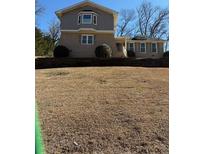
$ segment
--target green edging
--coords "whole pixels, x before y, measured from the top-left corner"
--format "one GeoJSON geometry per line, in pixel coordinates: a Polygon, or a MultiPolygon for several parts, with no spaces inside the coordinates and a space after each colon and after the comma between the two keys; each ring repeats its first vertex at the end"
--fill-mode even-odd
{"type": "Polygon", "coordinates": [[[44,149],[43,141],[41,132],[39,119],[38,116],[38,112],[36,108],[35,117],[35,154],[45,154],[44,149]]]}

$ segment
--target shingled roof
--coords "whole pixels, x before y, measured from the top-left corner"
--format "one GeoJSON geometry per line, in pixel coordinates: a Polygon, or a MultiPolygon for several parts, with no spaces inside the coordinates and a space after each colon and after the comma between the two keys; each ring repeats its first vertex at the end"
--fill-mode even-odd
{"type": "Polygon", "coordinates": [[[144,36],[136,36],[131,39],[132,40],[137,40],[150,41],[166,41],[162,39],[148,37],[144,36]]]}

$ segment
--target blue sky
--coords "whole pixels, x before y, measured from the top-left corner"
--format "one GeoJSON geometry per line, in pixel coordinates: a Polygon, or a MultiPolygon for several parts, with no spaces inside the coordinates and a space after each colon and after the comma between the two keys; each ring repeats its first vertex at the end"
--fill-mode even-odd
{"type": "MultiPolygon", "coordinates": [[[[61,9],[79,2],[84,1],[82,0],[39,0],[39,2],[45,9],[45,10],[44,14],[40,17],[38,17],[37,22],[38,26],[44,31],[48,31],[47,30],[50,22],[58,18],[55,16],[55,11],[61,9]]],[[[122,9],[134,9],[144,0],[91,0],[94,2],[110,8],[115,10],[119,12],[122,9]]],[[[148,0],[151,2],[155,5],[159,6],[163,8],[168,7],[169,3],[169,1],[167,0],[148,0]]]]}

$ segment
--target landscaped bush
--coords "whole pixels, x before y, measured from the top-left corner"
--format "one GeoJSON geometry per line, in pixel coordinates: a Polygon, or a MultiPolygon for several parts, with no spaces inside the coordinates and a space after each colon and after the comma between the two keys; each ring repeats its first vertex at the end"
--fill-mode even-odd
{"type": "Polygon", "coordinates": [[[68,57],[70,52],[72,51],[70,50],[66,47],[61,45],[57,46],[54,50],[54,55],[53,53],[54,57],[58,58],[63,57],[68,57]]]}
{"type": "Polygon", "coordinates": [[[132,51],[128,50],[127,52],[127,56],[130,57],[135,57],[135,53],[132,51]]]}
{"type": "Polygon", "coordinates": [[[169,57],[169,51],[165,51],[167,52],[164,52],[163,57],[169,57]]]}
{"type": "Polygon", "coordinates": [[[111,58],[112,54],[112,50],[111,49],[108,45],[104,44],[103,44],[99,46],[95,49],[95,53],[96,57],[101,58],[111,58]]]}

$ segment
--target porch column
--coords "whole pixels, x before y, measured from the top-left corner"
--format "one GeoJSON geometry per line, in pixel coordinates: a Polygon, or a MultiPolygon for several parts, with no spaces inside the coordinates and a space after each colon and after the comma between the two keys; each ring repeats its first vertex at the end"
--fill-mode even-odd
{"type": "Polygon", "coordinates": [[[125,48],[127,52],[127,39],[125,37],[125,48]]]}

